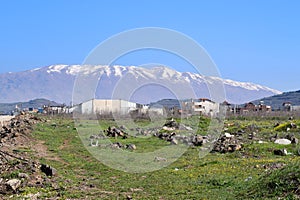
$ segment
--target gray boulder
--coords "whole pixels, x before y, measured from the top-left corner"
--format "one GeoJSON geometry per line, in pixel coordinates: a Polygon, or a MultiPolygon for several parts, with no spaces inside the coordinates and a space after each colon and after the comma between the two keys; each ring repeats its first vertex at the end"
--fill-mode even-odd
{"type": "Polygon", "coordinates": [[[127,146],[126,144],[126,149],[135,150],[136,150],[136,145],[134,144],[128,144],[127,146]]]}
{"type": "Polygon", "coordinates": [[[7,180],[6,185],[8,190],[16,191],[20,186],[21,185],[21,181],[18,179],[12,179],[8,181],[7,180]]]}

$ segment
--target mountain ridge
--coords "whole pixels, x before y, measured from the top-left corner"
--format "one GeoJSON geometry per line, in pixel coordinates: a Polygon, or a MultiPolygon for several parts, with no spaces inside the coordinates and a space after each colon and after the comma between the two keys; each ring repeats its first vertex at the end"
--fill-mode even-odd
{"type": "MultiPolygon", "coordinates": [[[[0,102],[5,102],[26,101],[37,98],[44,98],[53,100],[57,102],[65,103],[69,105],[72,100],[72,95],[74,83],[78,74],[84,74],[88,76],[96,76],[101,74],[101,79],[95,95],[96,98],[108,98],[112,97],[112,91],[118,82],[128,76],[131,80],[135,80],[140,83],[149,81],[169,84],[177,84],[177,86],[186,85],[190,87],[195,91],[195,95],[200,98],[205,97],[209,99],[210,95],[207,88],[207,84],[223,83],[225,88],[227,97],[226,100],[233,103],[243,103],[251,101],[276,94],[281,94],[281,92],[267,87],[252,83],[239,82],[228,79],[224,79],[217,77],[206,77],[199,74],[188,72],[179,72],[169,68],[160,66],[149,68],[144,68],[133,66],[124,66],[116,65],[112,66],[98,65],[52,65],[20,72],[0,74],[0,84],[4,86],[0,90],[1,99],[0,102]]],[[[143,91],[131,100],[137,101],[141,103],[154,102],[160,99],[169,98],[175,98],[171,95],[167,95],[167,92],[161,88],[156,87],[154,91],[156,96],[144,97],[148,95],[147,91],[143,91]]]]}

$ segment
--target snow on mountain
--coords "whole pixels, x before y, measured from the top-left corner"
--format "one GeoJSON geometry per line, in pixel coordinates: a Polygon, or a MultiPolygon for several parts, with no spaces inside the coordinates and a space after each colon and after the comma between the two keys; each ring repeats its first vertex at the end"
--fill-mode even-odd
{"type": "Polygon", "coordinates": [[[66,68],[67,68],[67,65],[55,65],[48,67],[47,73],[55,72],[60,73],[66,68]]]}
{"type": "MultiPolygon", "coordinates": [[[[99,81],[95,96],[97,98],[112,98],[114,90],[123,93],[130,92],[131,98],[130,100],[142,103],[150,103],[165,98],[176,98],[176,94],[165,86],[174,87],[176,91],[184,91],[191,87],[197,98],[205,97],[209,99],[210,95],[207,84],[223,83],[226,93],[226,100],[232,103],[243,103],[277,94],[281,94],[281,92],[267,87],[251,83],[240,82],[216,77],[207,77],[197,74],[189,72],[179,72],[166,67],[162,67],[144,68],[132,66],[109,66],[65,65],[53,65],[49,66],[21,72],[0,74],[0,82],[1,86],[0,93],[1,97],[0,102],[7,102],[26,101],[37,98],[47,98],[59,102],[69,104],[72,100],[74,83],[78,74],[84,75],[88,77],[97,76],[101,75],[99,81]],[[145,83],[146,85],[134,91],[130,91],[131,85],[138,84],[142,85],[145,83]],[[121,85],[123,87],[119,90],[115,88],[121,85]],[[147,83],[158,83],[154,84],[147,85],[147,83]],[[127,92],[125,88],[129,88],[127,92]]],[[[186,93],[181,93],[179,97],[192,98],[186,93]]]]}

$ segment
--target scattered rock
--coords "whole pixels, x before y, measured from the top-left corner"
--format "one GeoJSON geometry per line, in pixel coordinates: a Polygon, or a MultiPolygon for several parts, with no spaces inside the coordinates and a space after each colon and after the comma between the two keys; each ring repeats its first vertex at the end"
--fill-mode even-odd
{"type": "Polygon", "coordinates": [[[171,142],[174,136],[176,136],[176,133],[174,132],[172,133],[161,133],[157,134],[157,137],[164,140],[171,142]]]}
{"type": "Polygon", "coordinates": [[[35,194],[28,194],[24,196],[24,199],[36,200],[40,199],[40,195],[41,195],[39,192],[35,194]]]}
{"type": "Polygon", "coordinates": [[[102,134],[104,133],[101,133],[97,135],[95,134],[91,135],[89,139],[94,140],[92,139],[97,139],[95,140],[99,139],[103,139],[106,137],[102,134]]]}
{"type": "Polygon", "coordinates": [[[55,176],[57,172],[58,171],[54,168],[48,165],[42,164],[40,168],[42,172],[46,174],[46,176],[55,176]]]}
{"type": "MultiPolygon", "coordinates": [[[[42,173],[40,169],[40,164],[29,156],[27,152],[19,151],[20,147],[22,148],[27,147],[26,143],[31,140],[30,134],[35,124],[41,122],[47,122],[51,127],[51,120],[44,120],[32,114],[23,112],[21,114],[12,118],[9,122],[5,123],[5,126],[0,127],[0,147],[1,145],[0,154],[0,175],[7,174],[13,174],[17,173],[18,178],[12,179],[7,181],[0,178],[0,193],[5,194],[19,193],[23,189],[20,187],[36,187],[43,186],[50,179],[44,179],[42,173]],[[19,173],[20,170],[24,173],[19,173]]],[[[0,199],[3,197],[0,195],[0,199]]]]}
{"type": "Polygon", "coordinates": [[[193,137],[192,140],[192,144],[195,146],[202,146],[204,142],[204,138],[202,136],[198,135],[197,135],[193,137]]]}
{"type": "Polygon", "coordinates": [[[137,148],[135,144],[127,144],[123,145],[123,144],[119,142],[116,142],[111,144],[107,146],[105,147],[107,147],[115,149],[123,149],[121,148],[132,150],[136,150],[136,148],[137,148]]]}
{"type": "Polygon", "coordinates": [[[230,138],[228,134],[224,134],[224,135],[220,137],[214,145],[212,152],[226,153],[231,152],[238,151],[242,149],[242,145],[243,145],[239,139],[230,135],[230,138]]]}
{"type": "Polygon", "coordinates": [[[274,151],[274,155],[284,156],[288,155],[288,153],[286,149],[277,149],[275,150],[274,151]]]}
{"type": "Polygon", "coordinates": [[[115,127],[108,127],[108,129],[103,131],[107,133],[106,135],[109,137],[116,137],[114,138],[119,137],[123,137],[121,138],[126,139],[128,136],[129,135],[125,132],[121,130],[121,128],[119,129],[115,127]]]}
{"type": "Polygon", "coordinates": [[[15,116],[17,117],[11,119],[10,121],[5,124],[5,126],[0,127],[0,143],[7,143],[5,144],[11,143],[8,145],[15,145],[16,140],[13,138],[17,138],[21,136],[21,135],[26,137],[31,131],[33,125],[41,121],[43,121],[42,120],[32,115],[28,114],[22,114],[24,115],[15,116]]]}
{"type": "Polygon", "coordinates": [[[123,148],[124,145],[122,143],[118,142],[111,144],[110,147],[113,148],[117,149],[122,148],[123,148]]]}
{"type": "Polygon", "coordinates": [[[274,170],[283,168],[283,167],[287,165],[284,163],[271,163],[269,164],[263,165],[263,168],[267,170],[274,170]]]}
{"type": "Polygon", "coordinates": [[[255,137],[257,133],[255,132],[253,132],[248,135],[248,139],[253,140],[255,137]]]}
{"type": "Polygon", "coordinates": [[[242,149],[242,145],[240,144],[233,144],[229,145],[230,150],[229,148],[228,150],[230,152],[238,151],[242,149]]]}
{"type": "Polygon", "coordinates": [[[132,200],[133,198],[131,197],[133,196],[127,195],[126,199],[128,200],[132,200]]]}
{"type": "Polygon", "coordinates": [[[21,181],[18,179],[12,179],[6,182],[7,189],[8,191],[11,190],[15,192],[20,186],[21,185],[21,181]]]}
{"type": "Polygon", "coordinates": [[[276,139],[274,143],[276,144],[287,145],[291,144],[291,141],[287,139],[276,139]]]}
{"type": "Polygon", "coordinates": [[[224,134],[226,138],[231,138],[235,136],[230,134],[230,133],[226,133],[224,134]]]}
{"type": "Polygon", "coordinates": [[[259,140],[258,143],[259,144],[266,144],[267,142],[259,140]]]}
{"type": "Polygon", "coordinates": [[[162,129],[167,131],[182,130],[186,130],[191,131],[194,130],[190,127],[183,124],[181,124],[177,123],[174,119],[171,119],[171,120],[165,123],[162,129]]]}
{"type": "Polygon", "coordinates": [[[296,144],[296,146],[299,142],[299,141],[295,136],[291,141],[292,144],[296,144]]]}
{"type": "Polygon", "coordinates": [[[173,131],[177,129],[174,127],[169,127],[165,126],[161,129],[168,131],[173,131]]]}
{"type": "Polygon", "coordinates": [[[278,122],[274,124],[274,128],[278,127],[280,124],[279,122],[278,122]]]}
{"type": "Polygon", "coordinates": [[[28,174],[24,173],[19,173],[18,176],[19,178],[24,179],[29,179],[30,178],[28,174]]]}
{"type": "Polygon", "coordinates": [[[154,161],[159,162],[166,162],[168,160],[166,158],[160,157],[155,157],[154,161]]]}
{"type": "Polygon", "coordinates": [[[299,142],[298,138],[295,137],[295,135],[290,133],[291,134],[288,134],[285,138],[291,141],[291,144],[298,144],[299,142]]]}
{"type": "Polygon", "coordinates": [[[290,128],[294,129],[298,127],[297,126],[295,123],[291,123],[290,126],[290,128]]]}
{"type": "Polygon", "coordinates": [[[136,145],[134,144],[128,144],[127,146],[126,144],[126,149],[135,150],[136,150],[136,145]]]}
{"type": "Polygon", "coordinates": [[[142,192],[144,190],[141,188],[130,188],[130,191],[133,192],[142,192]]]}
{"type": "Polygon", "coordinates": [[[174,130],[177,129],[179,129],[179,125],[172,117],[172,119],[164,124],[164,127],[174,128],[174,130]]]}
{"type": "Polygon", "coordinates": [[[56,123],[52,123],[51,126],[55,128],[57,127],[57,124],[56,123]]]}

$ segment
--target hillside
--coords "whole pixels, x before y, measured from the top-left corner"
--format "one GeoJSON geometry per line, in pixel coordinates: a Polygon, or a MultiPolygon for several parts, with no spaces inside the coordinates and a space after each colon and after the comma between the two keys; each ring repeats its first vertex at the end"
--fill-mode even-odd
{"type": "Polygon", "coordinates": [[[0,103],[0,113],[5,114],[10,114],[16,107],[17,105],[20,109],[29,108],[40,108],[44,106],[44,105],[49,106],[47,105],[54,106],[60,105],[60,104],[54,101],[52,101],[45,99],[35,99],[27,102],[23,102],[7,103],[0,103]]]}
{"type": "Polygon", "coordinates": [[[160,105],[167,108],[171,108],[175,107],[180,108],[181,106],[179,100],[175,99],[161,99],[163,100],[158,100],[160,101],[150,103],[150,106],[153,106],[160,105]]]}
{"type": "Polygon", "coordinates": [[[284,102],[291,102],[293,106],[294,105],[300,105],[300,89],[299,91],[287,92],[286,92],[282,94],[277,95],[269,97],[263,98],[259,100],[254,101],[256,104],[260,102],[260,101],[264,101],[265,104],[270,105],[271,105],[273,109],[277,109],[281,107],[284,102]]]}

